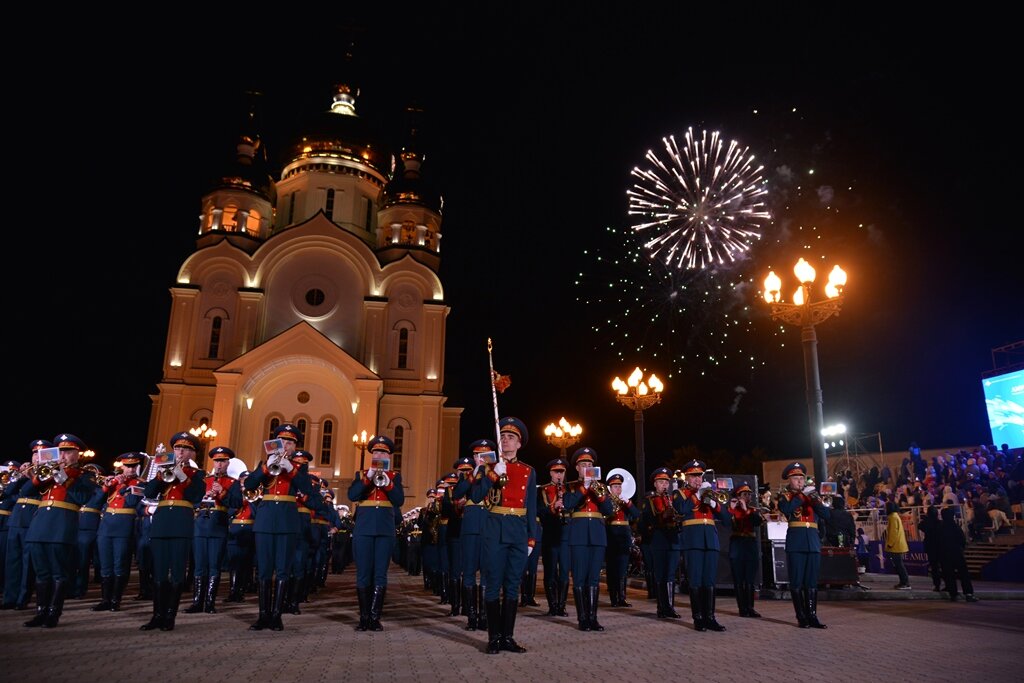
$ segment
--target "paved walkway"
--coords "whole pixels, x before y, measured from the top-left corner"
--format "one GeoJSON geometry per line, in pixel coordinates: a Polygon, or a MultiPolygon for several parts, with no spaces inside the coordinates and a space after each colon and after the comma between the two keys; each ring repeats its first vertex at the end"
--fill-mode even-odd
{"type": "MultiPolygon", "coordinates": [[[[137,628],[149,618],[151,603],[127,601],[119,613],[92,613],[98,587],[91,586],[89,599],[69,601],[57,630],[23,628],[31,612],[0,611],[0,636],[4,643],[0,682],[26,677],[38,680],[116,683],[120,681],[318,681],[407,682],[471,680],[478,683],[508,681],[640,680],[678,679],[681,664],[692,667],[692,680],[749,682],[790,681],[801,672],[852,676],[889,675],[904,681],[1016,680],[1024,664],[1024,602],[996,597],[1024,597],[1024,585],[976,583],[979,603],[940,601],[922,579],[912,592],[892,591],[894,599],[831,601],[819,605],[819,617],[830,627],[823,631],[798,629],[788,600],[758,600],[763,619],[739,619],[733,598],[720,597],[717,618],[728,629],[725,633],[694,632],[688,619],[658,620],[644,590],[629,589],[630,609],[610,609],[605,593],[598,617],[607,630],[599,633],[577,631],[574,618],[548,618],[546,608],[520,608],[516,639],[530,651],[525,654],[484,655],[486,633],[464,631],[465,617],[450,618],[435,596],[424,591],[421,580],[392,566],[383,633],[357,633],[352,569],[329,577],[327,587],[302,606],[302,615],[286,615],[284,632],[249,632],[256,610],[254,595],[241,604],[218,604],[218,615],[180,613],[174,632],[141,632],[137,628]]],[[[894,583],[893,577],[866,575],[867,593],[879,597],[894,583]]],[[[677,595],[677,611],[688,616],[688,600],[677,595]]]]}

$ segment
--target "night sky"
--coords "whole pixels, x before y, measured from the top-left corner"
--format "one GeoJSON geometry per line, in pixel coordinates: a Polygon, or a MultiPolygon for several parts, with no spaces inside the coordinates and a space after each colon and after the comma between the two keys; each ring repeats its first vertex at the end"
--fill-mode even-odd
{"type": "MultiPolygon", "coordinates": [[[[844,421],[854,433],[880,434],[884,449],[949,448],[990,442],[979,376],[993,367],[992,349],[1024,340],[1016,206],[1015,170],[1020,148],[1008,100],[1017,81],[997,17],[983,28],[961,18],[857,15],[850,9],[779,10],[773,3],[740,13],[591,8],[453,12],[440,16],[348,17],[335,13],[305,22],[179,15],[126,34],[55,26],[46,33],[60,69],[25,68],[10,77],[17,125],[8,141],[8,236],[15,248],[10,386],[16,424],[10,457],[23,457],[29,440],[71,430],[104,456],[145,448],[150,404],[162,363],[172,283],[193,246],[201,199],[217,166],[231,157],[244,91],[259,89],[265,143],[276,166],[297,120],[328,107],[334,82],[355,81],[361,90],[357,111],[400,140],[404,107],[423,108],[424,170],[445,195],[441,274],[448,304],[447,405],[463,407],[462,442],[494,435],[486,339],[494,338],[494,367],[513,381],[499,400],[501,413],[522,417],[533,433],[524,457],[540,465],[558,453],[543,441],[542,426],[563,416],[584,426],[584,439],[606,467],[633,467],[633,417],[613,399],[610,382],[639,365],[666,381],[664,401],[646,414],[647,465],[652,469],[682,447],[694,447],[722,472],[755,448],[772,458],[809,457],[800,330],[771,322],[757,292],[770,267],[793,289],[792,265],[799,256],[820,255],[850,272],[842,314],[817,327],[826,423],[844,421]],[[764,166],[773,218],[748,261],[716,280],[748,282],[708,307],[699,302],[703,281],[690,275],[675,335],[620,306],[587,304],[623,241],[608,231],[626,229],[630,170],[667,135],[681,136],[689,126],[743,142],[764,166]],[[728,344],[743,350],[715,364],[706,358],[728,315],[751,321],[728,344]],[[663,352],[631,351],[621,333],[626,328],[663,352]],[[353,60],[344,57],[354,35],[353,60]]],[[[638,295],[651,306],[670,293],[626,267],[638,295]]]]}

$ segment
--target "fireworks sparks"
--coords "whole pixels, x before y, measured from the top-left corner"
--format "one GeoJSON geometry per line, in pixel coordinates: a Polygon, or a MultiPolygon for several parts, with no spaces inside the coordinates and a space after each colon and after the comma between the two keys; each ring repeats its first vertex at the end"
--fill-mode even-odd
{"type": "Polygon", "coordinates": [[[761,175],[763,167],[754,165],[755,157],[734,140],[726,145],[717,132],[702,131],[698,138],[690,127],[685,134],[685,145],[680,149],[673,135],[663,139],[667,163],[651,150],[645,156],[651,167],[633,169],[631,174],[636,180],[627,193],[629,200],[629,215],[639,219],[631,228],[644,239],[643,246],[650,258],[677,269],[706,269],[731,264],[742,256],[761,235],[761,225],[771,218],[764,200],[768,188],[761,175]]]}

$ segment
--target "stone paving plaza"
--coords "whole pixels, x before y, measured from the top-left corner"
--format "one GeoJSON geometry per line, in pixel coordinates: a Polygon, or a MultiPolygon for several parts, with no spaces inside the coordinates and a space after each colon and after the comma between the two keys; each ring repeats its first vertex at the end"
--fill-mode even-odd
{"type": "MultiPolygon", "coordinates": [[[[739,618],[731,595],[718,598],[718,620],[729,629],[722,633],[692,631],[687,598],[677,595],[676,606],[683,620],[659,620],[641,588],[630,588],[631,609],[610,609],[603,591],[599,618],[605,632],[579,632],[574,617],[543,617],[546,607],[520,608],[515,637],[528,653],[484,655],[486,632],[465,632],[466,617],[449,617],[437,597],[424,591],[421,580],[392,565],[382,633],[357,633],[353,567],[329,577],[327,587],[302,606],[302,615],[285,615],[283,632],[247,630],[256,615],[255,595],[239,605],[218,602],[218,615],[179,613],[174,632],[139,632],[138,627],[150,618],[151,604],[126,599],[121,613],[91,613],[99,589],[92,584],[88,599],[68,601],[58,629],[23,628],[32,611],[0,611],[0,636],[4,639],[0,681],[26,680],[103,682],[192,681],[208,683],[227,681],[475,681],[623,681],[690,680],[752,683],[817,679],[919,681],[1020,681],[1024,656],[1024,585],[975,583],[980,603],[951,602],[930,591],[927,577],[917,577],[914,592],[891,591],[892,576],[866,575],[867,593],[819,602],[819,615],[828,630],[798,630],[789,600],[758,600],[762,620],[739,618]]],[[[135,595],[137,586],[130,583],[126,596],[135,595]]],[[[543,603],[542,583],[537,600],[543,603]]]]}

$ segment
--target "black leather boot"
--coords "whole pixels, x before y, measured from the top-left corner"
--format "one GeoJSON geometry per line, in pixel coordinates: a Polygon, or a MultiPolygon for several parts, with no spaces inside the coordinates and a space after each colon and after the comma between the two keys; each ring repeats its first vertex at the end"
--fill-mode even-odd
{"type": "Polygon", "coordinates": [[[304,576],[300,577],[293,576],[289,578],[286,584],[286,594],[284,612],[295,615],[301,614],[300,605],[302,599],[303,585],[305,580],[304,576]]]}
{"type": "Polygon", "coordinates": [[[666,592],[668,584],[664,583],[658,583],[656,586],[656,592],[657,618],[661,619],[668,618],[667,613],[667,594],[666,592]]]}
{"type": "Polygon", "coordinates": [[[462,592],[462,600],[466,608],[467,616],[467,625],[464,630],[473,631],[477,630],[478,620],[478,607],[476,591],[478,590],[478,586],[464,585],[462,592]]]}
{"type": "Polygon", "coordinates": [[[573,590],[574,599],[579,631],[590,631],[589,616],[589,608],[586,603],[589,593],[583,589],[574,585],[573,590]]]}
{"type": "Polygon", "coordinates": [[[485,601],[485,609],[487,617],[488,641],[486,649],[486,654],[498,654],[501,649],[503,639],[502,634],[501,603],[497,600],[492,601],[485,601]]]}
{"type": "Polygon", "coordinates": [[[284,609],[284,604],[288,593],[289,579],[285,578],[279,578],[274,581],[274,594],[271,606],[270,621],[270,629],[274,631],[283,631],[283,626],[282,616],[284,609]]]}
{"type": "Polygon", "coordinates": [[[49,581],[45,582],[37,582],[35,585],[35,590],[37,601],[37,607],[35,616],[22,624],[26,627],[39,627],[43,625],[48,617],[50,604],[52,597],[52,593],[53,583],[49,581]]]}
{"type": "Polygon", "coordinates": [[[220,582],[220,574],[208,578],[205,588],[205,600],[204,613],[216,614],[215,604],[220,582]]]}
{"type": "Polygon", "coordinates": [[[568,596],[569,586],[568,582],[561,582],[559,585],[559,597],[558,601],[559,605],[557,616],[568,616],[566,606],[568,596]]]}
{"type": "Polygon", "coordinates": [[[755,597],[754,584],[745,584],[747,611],[747,616],[754,618],[761,618],[761,615],[754,609],[755,597]]]}
{"type": "Polygon", "coordinates": [[[372,591],[372,587],[356,587],[359,612],[359,621],[354,630],[363,632],[369,629],[369,614],[372,591]]]}
{"type": "Polygon", "coordinates": [[[148,631],[160,628],[162,625],[164,617],[164,597],[158,586],[150,588],[151,597],[153,605],[153,610],[151,620],[140,627],[140,630],[148,631]]]}
{"type": "Polygon", "coordinates": [[[451,609],[448,615],[454,617],[459,616],[462,609],[462,599],[463,593],[461,581],[457,577],[453,577],[450,582],[449,591],[451,609]]]}
{"type": "Polygon", "coordinates": [[[501,621],[502,625],[501,632],[500,649],[506,651],[516,653],[525,653],[526,649],[518,644],[514,638],[514,634],[518,605],[516,600],[506,598],[502,601],[501,610],[501,621]]]}
{"type": "Polygon", "coordinates": [[[63,610],[63,605],[69,588],[73,580],[57,580],[52,583],[53,590],[46,620],[42,625],[45,628],[53,628],[57,626],[63,610]]]}
{"type": "Polygon", "coordinates": [[[374,631],[382,631],[383,627],[380,621],[386,592],[386,586],[379,586],[373,586],[370,607],[370,613],[369,630],[374,631]]]}
{"type": "Polygon", "coordinates": [[[524,574],[521,593],[521,604],[524,606],[541,606],[535,599],[536,587],[536,573],[528,569],[524,574]]]}
{"type": "Polygon", "coordinates": [[[476,592],[478,609],[477,626],[477,630],[484,630],[488,628],[489,618],[486,610],[485,601],[485,586],[481,583],[477,588],[476,592]]]}
{"type": "Polygon", "coordinates": [[[250,626],[250,630],[260,631],[270,627],[270,615],[273,587],[273,581],[269,579],[267,580],[261,580],[257,582],[258,592],[258,619],[250,626]]]}
{"type": "Polygon", "coordinates": [[[161,584],[161,592],[165,594],[164,603],[164,617],[163,622],[160,627],[160,631],[169,631],[175,629],[176,616],[178,612],[180,604],[181,596],[184,590],[185,584],[174,583],[166,581],[161,584]]]}
{"type": "Polygon", "coordinates": [[[665,614],[666,618],[679,619],[681,617],[674,608],[676,589],[676,584],[670,581],[665,584],[664,592],[665,596],[665,614]]]}
{"type": "Polygon", "coordinates": [[[657,584],[653,575],[653,572],[648,571],[644,573],[648,599],[653,599],[657,597],[657,584]]]}
{"type": "Polygon", "coordinates": [[[449,575],[446,571],[439,574],[439,579],[438,579],[440,587],[438,594],[440,598],[439,604],[449,604],[448,586],[449,582],[449,575]]]}
{"type": "Polygon", "coordinates": [[[547,616],[557,616],[558,608],[558,589],[555,583],[551,581],[545,581],[545,596],[548,603],[548,607],[547,616]]]}
{"type": "Polygon", "coordinates": [[[114,578],[113,576],[101,577],[100,587],[101,591],[101,601],[92,607],[90,611],[109,611],[111,607],[114,578]]]}
{"type": "Polygon", "coordinates": [[[114,612],[119,611],[125,589],[127,585],[128,577],[127,575],[123,575],[119,576],[114,576],[113,581],[110,611],[114,612]]]}
{"type": "Polygon", "coordinates": [[[609,577],[607,585],[609,597],[609,603],[610,607],[619,607],[619,598],[618,593],[619,589],[618,585],[618,581],[609,577]]]}
{"type": "Polygon", "coordinates": [[[791,595],[796,617],[800,628],[809,628],[810,626],[807,617],[805,604],[804,600],[805,600],[802,589],[791,589],[791,595]]]}
{"type": "Polygon", "coordinates": [[[818,598],[818,592],[817,588],[805,589],[806,600],[805,602],[806,606],[807,620],[810,627],[820,629],[825,629],[828,627],[819,621],[816,614],[818,598]]]}
{"type": "Polygon", "coordinates": [[[599,600],[599,586],[589,586],[585,589],[589,592],[587,603],[589,610],[589,620],[590,630],[595,631],[605,631],[604,627],[600,625],[597,619],[599,600]]]}
{"type": "Polygon", "coordinates": [[[239,580],[239,575],[237,570],[229,571],[229,593],[225,600],[226,603],[242,602],[242,593],[239,580]]]}
{"type": "Polygon", "coordinates": [[[716,610],[716,588],[713,586],[701,588],[704,596],[704,606],[703,611],[705,619],[705,625],[709,630],[719,632],[724,631],[727,629],[717,622],[715,614],[716,610]]]}
{"type": "Polygon", "coordinates": [[[183,611],[186,613],[191,614],[203,612],[204,607],[204,596],[205,585],[204,576],[196,575],[192,581],[193,589],[192,602],[190,606],[183,611]]]}
{"type": "Polygon", "coordinates": [[[622,577],[618,579],[619,593],[619,606],[628,608],[633,606],[627,600],[627,577],[622,577]]]}
{"type": "Polygon", "coordinates": [[[132,599],[137,600],[152,600],[154,596],[154,589],[152,583],[152,575],[148,568],[140,566],[138,571],[139,577],[139,593],[132,599]]]}
{"type": "Polygon", "coordinates": [[[706,631],[703,618],[702,607],[701,593],[699,589],[691,586],[689,593],[691,609],[691,613],[694,625],[695,631],[706,631]]]}

